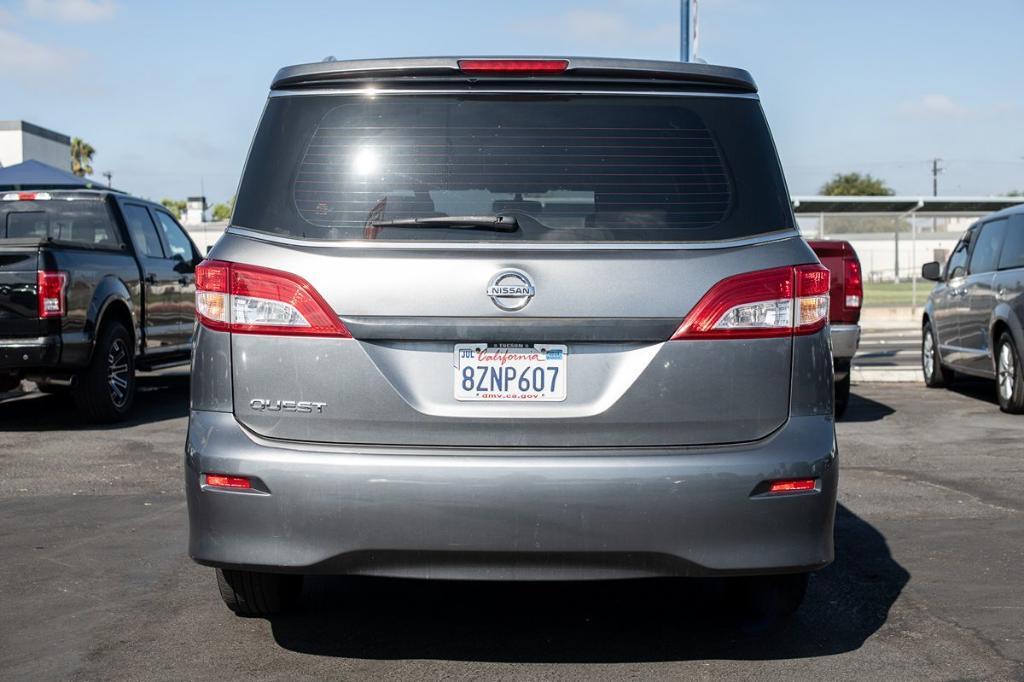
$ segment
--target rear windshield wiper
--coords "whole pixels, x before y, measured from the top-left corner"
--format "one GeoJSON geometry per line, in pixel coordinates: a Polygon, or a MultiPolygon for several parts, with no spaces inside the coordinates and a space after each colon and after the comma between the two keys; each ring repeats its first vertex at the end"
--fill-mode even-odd
{"type": "Polygon", "coordinates": [[[446,228],[491,230],[499,232],[515,232],[519,226],[514,216],[477,216],[447,216],[412,218],[377,221],[370,223],[375,227],[439,227],[446,228]]]}

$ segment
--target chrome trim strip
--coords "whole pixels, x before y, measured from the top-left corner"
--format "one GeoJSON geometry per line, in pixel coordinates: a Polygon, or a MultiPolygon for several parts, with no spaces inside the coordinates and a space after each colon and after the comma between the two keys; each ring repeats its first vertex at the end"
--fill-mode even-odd
{"type": "Polygon", "coordinates": [[[478,95],[497,94],[501,95],[518,94],[596,95],[603,96],[664,96],[687,97],[721,97],[759,100],[757,93],[704,92],[700,91],[642,91],[608,90],[528,89],[438,89],[424,90],[389,88],[383,89],[365,87],[353,89],[323,88],[325,89],[274,90],[270,92],[269,97],[305,96],[318,95],[362,95],[366,96],[389,95],[478,95]]]}
{"type": "Polygon", "coordinates": [[[989,352],[986,350],[981,350],[957,346],[940,344],[939,348],[943,351],[949,351],[971,355],[980,356],[989,356],[989,352]]]}
{"type": "Polygon", "coordinates": [[[48,337],[25,338],[16,338],[0,339],[0,348],[38,348],[47,346],[48,337]]]}
{"type": "Polygon", "coordinates": [[[342,248],[384,250],[508,251],[643,251],[652,250],[669,251],[712,250],[770,243],[800,237],[799,231],[791,228],[746,238],[731,240],[696,242],[520,242],[509,241],[479,242],[438,242],[351,240],[318,240],[290,238],[230,225],[224,232],[234,235],[265,242],[295,246],[322,248],[342,248]]]}

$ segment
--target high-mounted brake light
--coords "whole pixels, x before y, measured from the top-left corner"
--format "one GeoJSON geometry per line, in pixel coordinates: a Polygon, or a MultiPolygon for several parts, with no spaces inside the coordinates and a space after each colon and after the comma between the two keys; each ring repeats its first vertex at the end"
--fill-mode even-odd
{"type": "Polygon", "coordinates": [[[671,340],[724,338],[733,339],[769,338],[812,333],[824,328],[828,320],[830,272],[818,263],[791,267],[783,267],[740,274],[718,282],[698,302],[686,317],[671,340]]]}
{"type": "Polygon", "coordinates": [[[12,193],[7,193],[2,196],[2,201],[24,201],[47,200],[51,200],[51,195],[46,192],[10,192],[12,193]]]}
{"type": "Polygon", "coordinates": [[[469,74],[489,74],[498,73],[528,75],[534,75],[558,73],[564,72],[568,67],[568,60],[514,59],[462,59],[458,61],[461,72],[469,74]]]}
{"type": "Polygon", "coordinates": [[[863,285],[860,265],[859,261],[854,258],[846,258],[844,261],[844,306],[847,308],[858,309],[861,307],[863,298],[863,285]]]}
{"type": "Polygon", "coordinates": [[[38,317],[43,318],[59,318],[64,316],[66,312],[66,301],[65,290],[67,282],[67,274],[63,272],[49,271],[37,271],[37,285],[38,317]]]}
{"type": "Polygon", "coordinates": [[[351,338],[351,335],[317,291],[304,279],[294,274],[263,267],[220,261],[206,260],[196,267],[196,310],[201,323],[211,329],[236,333],[279,335],[294,335],[351,338]]]}

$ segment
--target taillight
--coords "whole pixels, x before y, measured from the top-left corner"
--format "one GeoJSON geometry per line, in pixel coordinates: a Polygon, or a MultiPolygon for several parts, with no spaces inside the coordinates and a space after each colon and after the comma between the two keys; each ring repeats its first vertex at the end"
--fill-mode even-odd
{"type": "Polygon", "coordinates": [[[50,193],[44,192],[13,192],[11,193],[7,193],[0,197],[3,201],[27,201],[48,200],[52,199],[50,193]]]}
{"type": "Polygon", "coordinates": [[[783,267],[740,274],[718,282],[703,296],[686,317],[672,338],[673,340],[722,338],[743,339],[779,337],[816,332],[824,327],[828,318],[830,276],[827,269],[818,264],[783,267]]]}
{"type": "Polygon", "coordinates": [[[38,309],[38,317],[43,318],[56,318],[63,317],[66,312],[65,290],[67,282],[67,273],[52,271],[37,271],[38,309]]]}
{"type": "Polygon", "coordinates": [[[211,329],[236,333],[280,335],[297,335],[350,338],[352,336],[317,291],[301,277],[290,273],[263,267],[220,261],[203,261],[196,269],[196,311],[201,323],[211,329]]]}
{"type": "Polygon", "coordinates": [[[844,263],[844,306],[847,308],[858,309],[861,307],[863,298],[863,285],[860,264],[858,260],[854,258],[845,258],[844,263]]]}
{"type": "Polygon", "coordinates": [[[490,74],[497,73],[527,75],[538,75],[564,72],[568,66],[568,60],[516,59],[462,59],[458,61],[460,70],[464,73],[473,74],[490,74]]]}

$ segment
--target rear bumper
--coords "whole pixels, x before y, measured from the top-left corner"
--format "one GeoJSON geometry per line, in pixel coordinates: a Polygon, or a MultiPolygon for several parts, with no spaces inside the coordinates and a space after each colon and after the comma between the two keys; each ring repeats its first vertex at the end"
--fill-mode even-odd
{"type": "Polygon", "coordinates": [[[827,565],[833,558],[832,534],[838,473],[832,417],[793,417],[775,434],[754,444],[705,448],[498,452],[491,450],[345,447],[269,442],[244,431],[231,413],[192,411],[186,452],[186,487],[189,510],[191,556],[202,564],[268,571],[462,579],[581,579],[744,574],[808,571],[827,565]],[[778,497],[751,494],[766,479],[818,477],[818,491],[778,497]],[[250,493],[208,489],[201,486],[201,473],[223,473],[253,477],[266,492],[250,493]]]}
{"type": "Polygon", "coordinates": [[[60,335],[50,335],[50,336],[18,338],[0,338],[0,370],[11,370],[30,369],[56,366],[59,362],[61,347],[60,335]]]}
{"type": "Polygon", "coordinates": [[[831,340],[833,357],[839,359],[850,359],[855,355],[859,345],[860,332],[861,332],[859,325],[837,324],[831,325],[831,340]]]}

